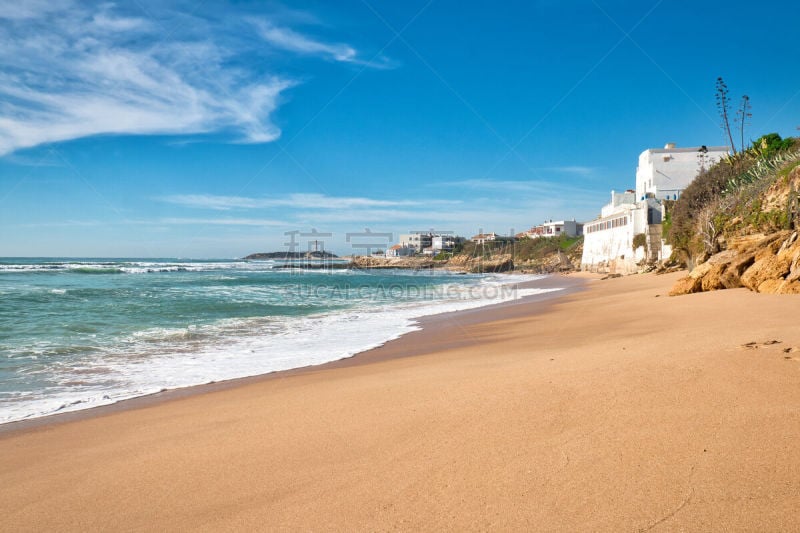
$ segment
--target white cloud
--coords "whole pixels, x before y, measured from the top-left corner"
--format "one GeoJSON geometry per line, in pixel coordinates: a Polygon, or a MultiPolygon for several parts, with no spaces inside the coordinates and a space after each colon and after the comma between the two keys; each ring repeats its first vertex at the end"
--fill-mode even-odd
{"type": "Polygon", "coordinates": [[[319,194],[311,194],[298,193],[280,197],[256,197],[224,196],[201,194],[174,195],[158,198],[159,201],[188,207],[218,210],[243,209],[253,209],[279,207],[334,210],[339,209],[353,209],[398,206],[415,206],[424,207],[420,204],[450,205],[459,203],[455,201],[435,200],[422,202],[411,200],[386,200],[357,197],[336,197],[319,194]]]}
{"type": "Polygon", "coordinates": [[[597,169],[594,167],[583,166],[575,165],[567,166],[549,167],[543,170],[553,171],[563,173],[574,174],[582,176],[589,176],[595,173],[597,169]]]}
{"type": "Polygon", "coordinates": [[[430,185],[436,187],[456,187],[468,189],[485,191],[496,196],[505,193],[515,193],[519,194],[526,193],[532,198],[559,197],[567,197],[577,201],[587,199],[596,201],[597,193],[592,189],[575,186],[556,180],[549,181],[543,180],[504,180],[482,179],[468,179],[464,180],[437,183],[430,185]]]}
{"type": "Polygon", "coordinates": [[[284,27],[279,27],[265,21],[257,21],[259,32],[263,39],[274,46],[285,50],[303,54],[327,56],[337,61],[352,62],[356,60],[357,56],[356,50],[348,45],[340,43],[330,44],[315,40],[284,27]]]}
{"type": "MultiPolygon", "coordinates": [[[[151,20],[139,17],[131,5],[50,0],[0,0],[0,129],[0,156],[32,146],[101,134],[193,134],[229,132],[240,142],[261,143],[275,140],[282,132],[271,120],[284,92],[299,82],[289,77],[263,70],[263,61],[249,61],[262,52],[252,44],[256,31],[252,25],[163,11],[151,20]]],[[[329,56],[339,61],[356,61],[357,52],[347,44],[323,44],[287,28],[270,27],[268,43],[275,49],[329,56]]]]}
{"type": "Polygon", "coordinates": [[[72,6],[72,2],[68,0],[0,0],[0,19],[17,20],[21,20],[35,18],[39,17],[43,14],[67,9],[72,6]]]}
{"type": "Polygon", "coordinates": [[[171,217],[159,219],[158,223],[169,225],[212,225],[235,226],[285,226],[285,222],[267,219],[237,218],[223,218],[219,219],[209,218],[181,218],[171,217]]]}
{"type": "Polygon", "coordinates": [[[528,181],[500,180],[482,179],[467,179],[463,180],[432,184],[432,186],[458,187],[462,187],[470,189],[479,189],[491,191],[528,191],[533,192],[541,189],[543,185],[549,186],[548,182],[528,181]]]}
{"type": "Polygon", "coordinates": [[[133,17],[116,17],[110,16],[104,13],[99,13],[94,16],[92,20],[95,27],[105,30],[112,31],[129,31],[143,28],[149,25],[147,21],[141,18],[133,17]]]}
{"type": "Polygon", "coordinates": [[[279,26],[265,20],[252,20],[263,40],[276,48],[299,54],[326,58],[339,62],[351,63],[379,69],[393,68],[392,62],[385,57],[380,56],[367,60],[360,57],[357,50],[345,43],[328,43],[297,32],[287,27],[279,26]]]}

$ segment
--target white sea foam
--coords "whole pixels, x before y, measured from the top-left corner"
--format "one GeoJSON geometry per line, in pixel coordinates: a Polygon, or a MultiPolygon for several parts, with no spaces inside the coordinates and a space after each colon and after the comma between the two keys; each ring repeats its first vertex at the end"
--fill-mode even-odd
{"type": "Polygon", "coordinates": [[[490,305],[562,289],[512,288],[516,284],[541,278],[538,276],[486,276],[478,283],[453,284],[449,288],[448,299],[409,302],[398,305],[364,303],[353,309],[301,317],[289,317],[221,320],[211,325],[181,329],[155,328],[140,332],[121,342],[118,351],[105,351],[80,365],[65,367],[47,390],[15,393],[15,397],[0,410],[0,423],[110,404],[122,400],[166,390],[320,364],[348,357],[381,345],[419,328],[417,318],[490,305]]]}
{"type": "Polygon", "coordinates": [[[41,271],[45,272],[62,271],[74,273],[109,273],[142,274],[164,272],[194,272],[224,270],[269,271],[277,264],[273,261],[245,262],[234,261],[226,262],[179,262],[125,261],[55,261],[39,263],[14,263],[0,264],[0,273],[29,272],[41,271]]]}

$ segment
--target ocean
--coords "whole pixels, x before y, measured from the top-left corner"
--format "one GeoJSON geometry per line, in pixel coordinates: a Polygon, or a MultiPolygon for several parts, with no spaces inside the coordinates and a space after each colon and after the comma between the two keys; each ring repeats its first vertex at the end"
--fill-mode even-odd
{"type": "Polygon", "coordinates": [[[0,258],[0,423],[89,408],[160,391],[324,363],[352,356],[419,328],[415,320],[423,316],[489,305],[556,289],[517,288],[516,283],[535,280],[537,276],[467,275],[441,271],[375,270],[286,268],[286,262],[248,262],[232,260],[0,258]]]}

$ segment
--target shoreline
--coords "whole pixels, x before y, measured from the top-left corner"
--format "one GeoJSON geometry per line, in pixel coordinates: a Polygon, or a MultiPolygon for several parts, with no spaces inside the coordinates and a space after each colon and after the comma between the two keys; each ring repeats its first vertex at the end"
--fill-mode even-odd
{"type": "Polygon", "coordinates": [[[430,345],[431,330],[444,324],[453,327],[492,321],[513,316],[515,307],[525,305],[525,309],[517,309],[516,314],[527,314],[545,312],[535,307],[543,306],[549,301],[583,290],[586,280],[594,276],[564,276],[553,274],[543,274],[541,279],[508,284],[523,288],[562,288],[562,290],[521,297],[515,300],[491,304],[475,308],[445,312],[421,317],[414,320],[418,329],[407,332],[385,342],[380,346],[360,351],[350,356],[315,365],[310,365],[260,374],[169,389],[124,399],[108,404],[0,423],[0,439],[6,435],[33,430],[44,427],[79,421],[90,418],[106,416],[121,411],[144,408],[197,394],[221,391],[253,383],[307,373],[357,365],[368,364],[392,358],[418,355],[413,351],[420,345],[430,345]],[[554,280],[566,280],[559,284],[554,280]]]}
{"type": "Polygon", "coordinates": [[[584,284],[586,289],[545,301],[541,313],[522,312],[529,305],[506,306],[489,322],[462,316],[457,327],[426,327],[423,334],[383,346],[385,358],[295,372],[137,408],[0,436],[0,499],[5,503],[4,524],[15,531],[152,529],[247,530],[581,530],[606,531],[685,530],[795,530],[800,528],[800,449],[800,331],[795,324],[800,297],[759,294],[740,289],[666,297],[680,273],[660,275],[644,274],[584,284]],[[392,356],[405,343],[404,356],[392,356]]]}

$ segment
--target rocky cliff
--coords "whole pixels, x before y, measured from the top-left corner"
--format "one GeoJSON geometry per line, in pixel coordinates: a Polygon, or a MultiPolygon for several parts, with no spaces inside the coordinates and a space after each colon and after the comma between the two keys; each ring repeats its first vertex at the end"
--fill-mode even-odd
{"type": "Polygon", "coordinates": [[[769,293],[791,293],[800,294],[800,240],[797,229],[800,225],[800,216],[796,191],[800,190],[800,166],[794,163],[777,172],[768,183],[764,184],[752,203],[758,210],[749,216],[731,215],[727,218],[725,213],[718,213],[716,219],[726,222],[719,239],[719,251],[697,266],[684,278],[678,281],[671,291],[671,296],[705,291],[744,287],[756,292],[769,293]],[[765,227],[773,231],[756,231],[765,227]],[[786,229],[775,229],[776,225],[786,229]]]}
{"type": "Polygon", "coordinates": [[[714,255],[691,271],[689,275],[676,283],[670,294],[677,295],[706,291],[744,287],[757,292],[768,293],[791,293],[800,294],[800,242],[797,231],[784,231],[766,235],[760,234],[741,237],[732,241],[727,249],[714,255]]]}

